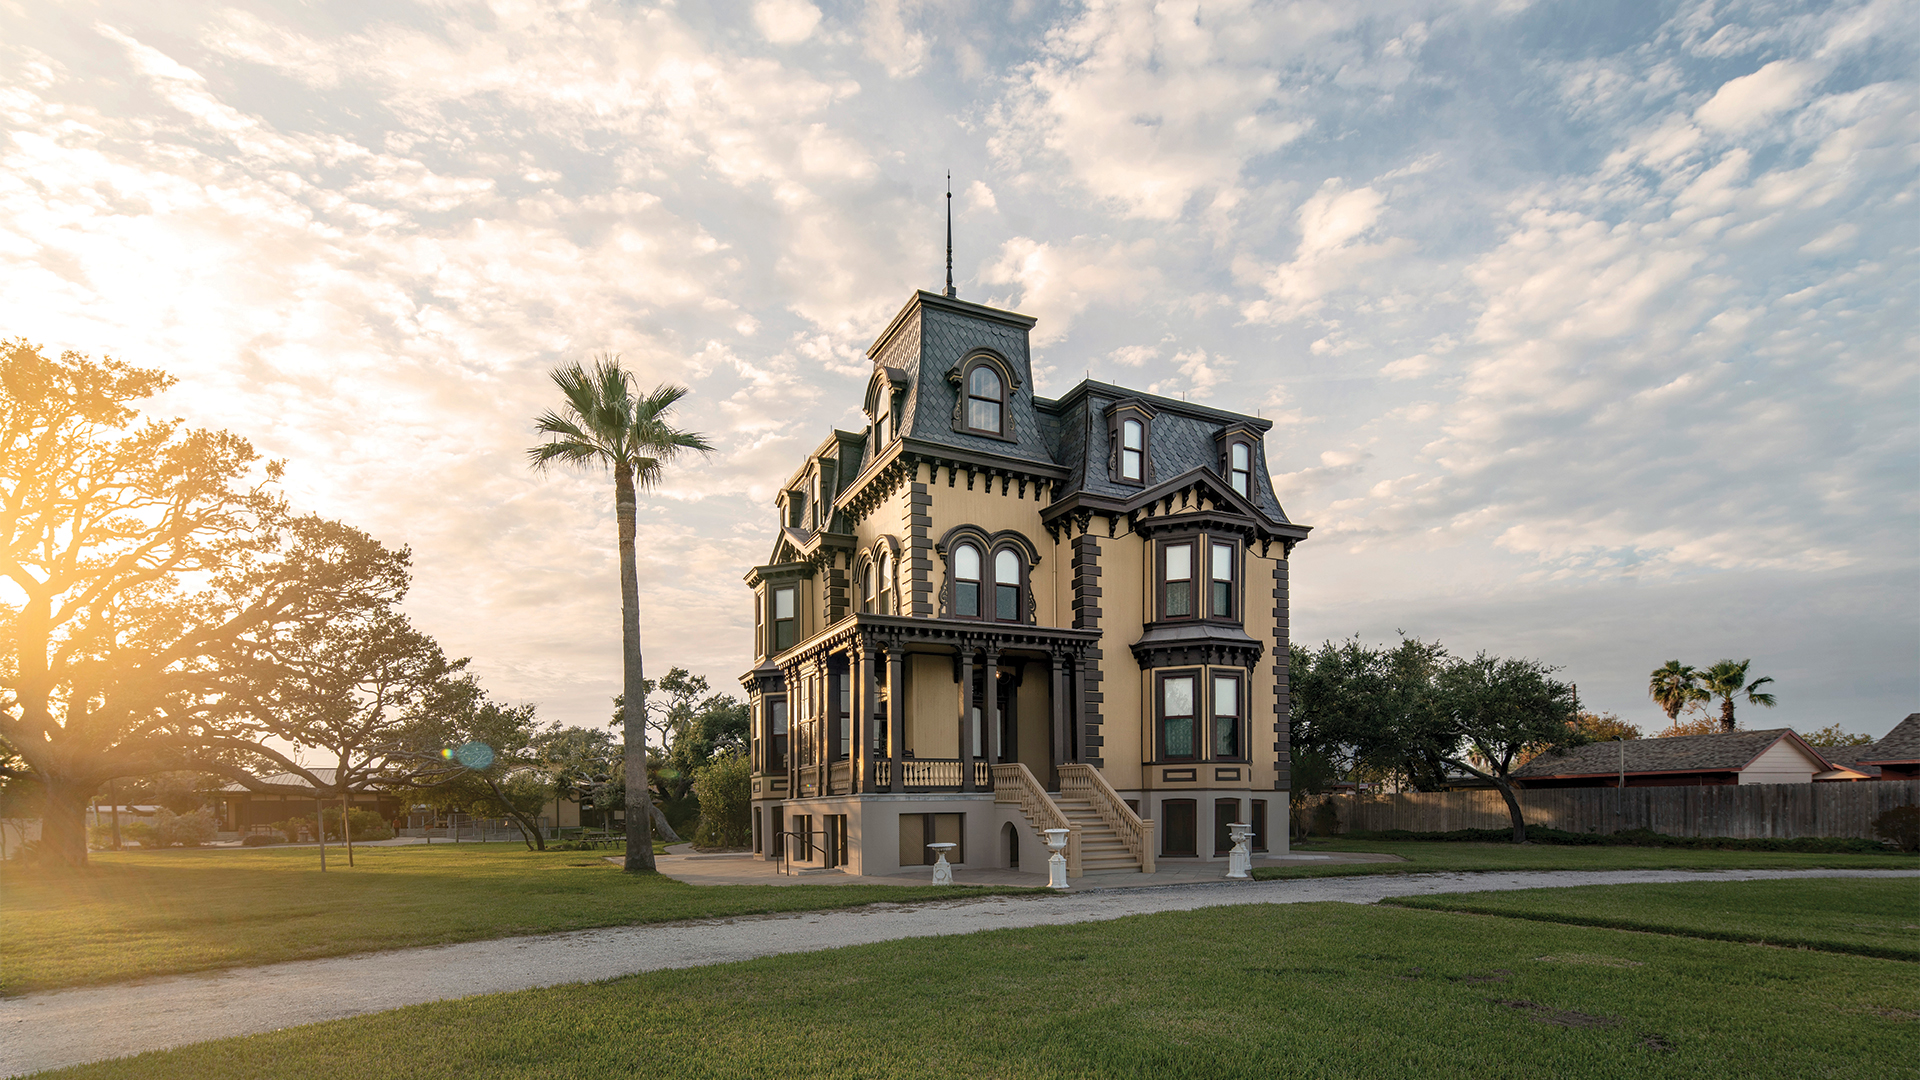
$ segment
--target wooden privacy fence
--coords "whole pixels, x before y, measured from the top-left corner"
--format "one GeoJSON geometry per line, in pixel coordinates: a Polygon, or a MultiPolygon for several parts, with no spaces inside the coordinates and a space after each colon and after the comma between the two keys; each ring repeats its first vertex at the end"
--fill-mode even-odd
{"type": "MultiPolygon", "coordinates": [[[[1645,828],[1665,835],[1740,838],[1840,837],[1874,838],[1872,823],[1879,814],[1904,805],[1920,805],[1920,781],[1865,781],[1861,782],[1663,787],[1529,789],[1517,792],[1526,824],[1579,833],[1607,833],[1645,828]]],[[[1328,797],[1338,810],[1339,830],[1444,832],[1462,829],[1510,829],[1510,813],[1498,790],[1478,790],[1328,797]]]]}

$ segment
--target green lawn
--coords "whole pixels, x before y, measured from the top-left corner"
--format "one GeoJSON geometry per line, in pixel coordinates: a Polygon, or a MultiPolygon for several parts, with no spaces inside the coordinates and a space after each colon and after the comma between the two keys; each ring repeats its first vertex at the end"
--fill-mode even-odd
{"type": "Polygon", "coordinates": [[[1875,869],[1920,869],[1920,857],[1898,854],[1839,854],[1729,851],[1641,847],[1525,845],[1459,842],[1362,841],[1342,838],[1294,846],[1301,853],[1357,852],[1386,853],[1400,856],[1405,862],[1341,866],[1302,865],[1254,868],[1253,877],[1263,880],[1360,874],[1531,870],[1601,870],[1656,869],[1695,870],[1844,868],[1875,869]]]}
{"type": "Polygon", "coordinates": [[[1920,1046],[1914,987],[1920,968],[1908,962],[1394,907],[1312,904],[1218,908],[1086,924],[904,941],[449,1002],[169,1051],[52,1074],[70,1078],[192,1077],[196,1080],[333,1077],[378,1080],[613,1077],[1110,1077],[1171,1078],[1372,1077],[1911,1077],[1920,1046]]]}
{"type": "Polygon", "coordinates": [[[1401,906],[1814,949],[1920,961],[1920,880],[1862,881],[1843,879],[1618,885],[1405,897],[1383,902],[1401,906]]]}
{"type": "Polygon", "coordinates": [[[97,853],[82,872],[5,869],[0,901],[0,994],[209,969],[601,926],[855,906],[883,899],[895,902],[1029,890],[973,887],[826,885],[694,887],[668,878],[626,875],[601,852],[531,853],[517,843],[358,848],[352,870],[341,859],[322,875],[312,847],[97,853]]]}

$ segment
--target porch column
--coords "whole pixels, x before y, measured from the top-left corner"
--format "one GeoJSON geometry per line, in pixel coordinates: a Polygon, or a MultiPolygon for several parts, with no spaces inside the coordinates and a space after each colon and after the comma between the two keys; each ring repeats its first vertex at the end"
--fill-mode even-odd
{"type": "Polygon", "coordinates": [[[1001,726],[998,705],[998,671],[999,651],[996,645],[989,644],[985,651],[983,683],[983,719],[987,735],[985,742],[989,764],[997,763],[1002,759],[1001,726]]]}
{"type": "Polygon", "coordinates": [[[1051,741],[1050,774],[1046,780],[1049,790],[1059,790],[1058,767],[1067,761],[1068,739],[1067,653],[1055,648],[1049,653],[1051,678],[1051,741]]]}
{"type": "Polygon", "coordinates": [[[962,646],[961,678],[960,682],[959,751],[958,755],[961,767],[960,788],[961,792],[971,792],[975,790],[973,782],[973,745],[972,712],[973,652],[970,646],[962,646]]]}
{"type": "Polygon", "coordinates": [[[877,690],[875,674],[876,654],[871,645],[863,638],[856,643],[855,662],[859,665],[857,737],[860,741],[861,776],[858,790],[864,794],[874,789],[877,748],[875,713],[877,701],[877,690]]]}
{"type": "Polygon", "coordinates": [[[897,641],[888,647],[888,718],[889,732],[888,753],[890,764],[888,784],[883,789],[890,792],[904,789],[905,707],[905,678],[903,649],[897,641]]]}

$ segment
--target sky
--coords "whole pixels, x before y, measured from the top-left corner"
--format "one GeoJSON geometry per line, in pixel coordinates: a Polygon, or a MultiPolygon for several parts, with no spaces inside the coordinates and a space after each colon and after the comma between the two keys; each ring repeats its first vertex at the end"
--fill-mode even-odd
{"type": "Polygon", "coordinates": [[[1037,392],[1056,396],[1087,376],[1270,418],[1268,460],[1289,517],[1315,528],[1291,564],[1294,640],[1420,638],[1558,665],[1586,705],[1659,730],[1645,683],[1658,664],[1744,658],[1776,681],[1777,709],[1739,708],[1742,724],[1882,733],[1920,705],[1920,211],[1919,8],[1891,0],[1825,3],[1040,3],[1035,0],[657,3],[414,2],[265,4],[0,1],[0,336],[163,368],[179,379],[153,411],[236,432],[288,465],[284,489],[297,507],[348,521],[415,556],[409,613],[498,694],[566,724],[604,724],[619,683],[619,610],[611,483],[604,474],[531,472],[532,417],[557,404],[551,369],[611,350],[651,384],[687,385],[678,418],[718,449],[678,464],[642,503],[642,622],[649,671],[683,665],[730,692],[750,662],[748,568],[770,556],[777,486],[834,425],[857,429],[871,342],[915,289],[942,286],[946,173],[951,169],[958,295],[1033,315],[1037,392]]]}

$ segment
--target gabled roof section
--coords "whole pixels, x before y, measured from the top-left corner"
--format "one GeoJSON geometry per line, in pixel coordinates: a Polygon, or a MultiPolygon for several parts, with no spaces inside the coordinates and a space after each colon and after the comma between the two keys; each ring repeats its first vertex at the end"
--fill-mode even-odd
{"type": "Polygon", "coordinates": [[[1539,756],[1512,773],[1517,779],[1617,774],[1623,749],[1627,773],[1738,772],[1750,766],[1758,757],[1780,741],[1787,740],[1814,762],[1817,771],[1826,771],[1830,764],[1814,749],[1789,728],[1702,735],[1600,742],[1539,756]]]}
{"type": "Polygon", "coordinates": [[[1911,713],[1880,740],[1870,746],[1862,748],[1857,761],[1862,763],[1883,764],[1902,764],[1920,762],[1920,713],[1911,713]]]}
{"type": "Polygon", "coordinates": [[[1246,431],[1253,441],[1253,489],[1246,500],[1264,520],[1277,524],[1290,523],[1272,487],[1262,435],[1271,428],[1271,421],[1091,380],[1082,382],[1057,401],[1040,401],[1037,407],[1053,415],[1057,458],[1073,470],[1065,494],[1086,493],[1111,499],[1130,500],[1141,493],[1139,487],[1118,482],[1110,476],[1111,446],[1107,410],[1121,402],[1134,401],[1150,406],[1154,412],[1148,437],[1151,474],[1157,478],[1178,477],[1202,468],[1219,475],[1219,435],[1229,428],[1246,431]]]}

